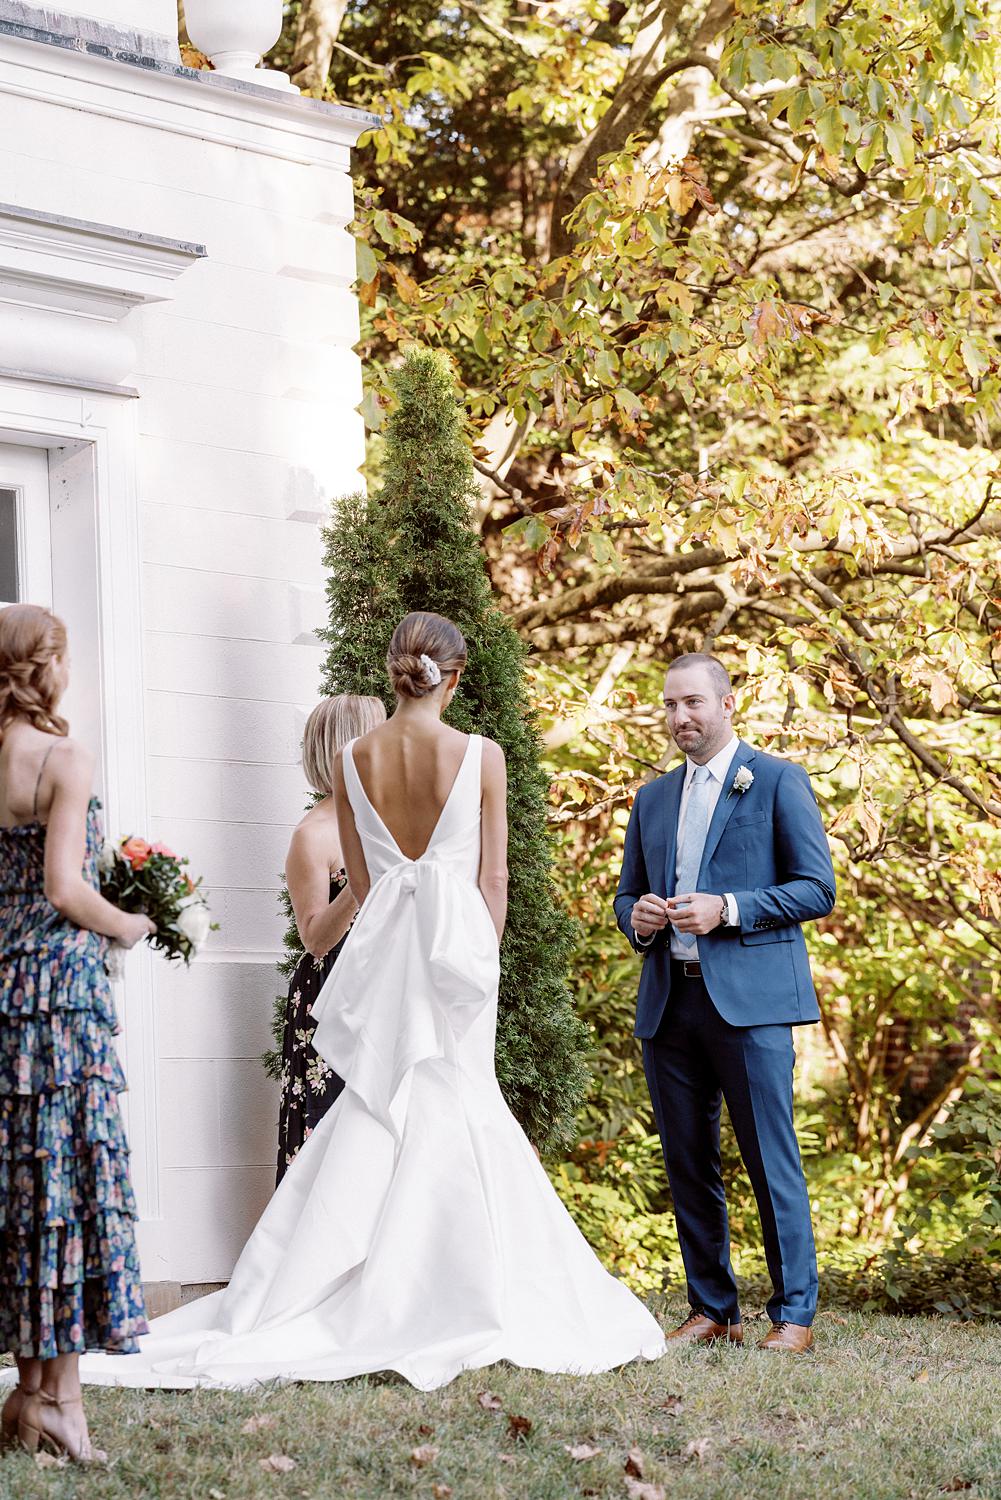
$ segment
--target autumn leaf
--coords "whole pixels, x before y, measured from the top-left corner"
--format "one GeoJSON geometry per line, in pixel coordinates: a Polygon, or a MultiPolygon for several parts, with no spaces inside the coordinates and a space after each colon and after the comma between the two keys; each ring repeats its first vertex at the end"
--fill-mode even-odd
{"type": "Polygon", "coordinates": [[[431,1491],[433,1500],[449,1500],[453,1493],[452,1487],[444,1483],[434,1483],[431,1491]]]}
{"type": "Polygon", "coordinates": [[[644,1470],[644,1459],[641,1450],[634,1448],[629,1451],[624,1465],[625,1473],[638,1479],[642,1479],[644,1470]]]}
{"type": "Polygon", "coordinates": [[[932,673],[929,684],[931,702],[935,711],[939,713],[947,706],[958,703],[958,698],[954,685],[943,672],[932,673]]]}
{"type": "Polygon", "coordinates": [[[539,571],[545,573],[551,572],[560,550],[560,539],[558,534],[554,533],[539,551],[536,560],[539,571]]]}
{"type": "Polygon", "coordinates": [[[930,1376],[927,1368],[923,1368],[911,1377],[914,1383],[923,1384],[928,1383],[930,1376]]]}
{"type": "Polygon", "coordinates": [[[416,1467],[422,1467],[433,1463],[438,1456],[439,1450],[438,1446],[425,1444],[417,1447],[411,1451],[410,1460],[416,1467]]]}
{"type": "Polygon", "coordinates": [[[878,805],[867,792],[860,800],[859,809],[859,822],[871,848],[879,843],[883,825],[882,815],[878,805]]]}
{"type": "Polygon", "coordinates": [[[667,182],[667,195],[670,206],[674,212],[680,216],[684,216],[693,205],[696,200],[696,192],[695,185],[679,173],[670,175],[667,182]]]}
{"type": "Polygon", "coordinates": [[[243,1425],[241,1431],[245,1436],[276,1427],[276,1419],[273,1415],[261,1414],[250,1417],[243,1425]]]}
{"type": "Polygon", "coordinates": [[[69,1462],[68,1455],[64,1454],[57,1456],[44,1451],[37,1451],[34,1456],[35,1467],[41,1469],[66,1467],[69,1462]]]}
{"type": "Polygon", "coordinates": [[[689,1442],[683,1451],[682,1457],[687,1461],[694,1459],[699,1463],[703,1462],[710,1444],[710,1438],[704,1437],[689,1442]]]}
{"type": "Polygon", "coordinates": [[[518,1441],[525,1438],[531,1433],[533,1425],[532,1420],[526,1417],[518,1415],[508,1415],[508,1431],[510,1436],[518,1441]]]}
{"type": "Polygon", "coordinates": [[[782,331],[784,326],[778,305],[772,299],[757,303],[752,311],[749,321],[752,341],[758,348],[763,346],[782,331]]]}
{"type": "Polygon", "coordinates": [[[664,1486],[652,1483],[644,1482],[627,1475],[625,1481],[626,1492],[629,1500],[666,1500],[666,1492],[664,1486]]]}
{"type": "Polygon", "coordinates": [[[296,1468],[296,1461],[287,1455],[275,1454],[258,1461],[261,1468],[268,1472],[284,1474],[290,1472],[296,1468]]]}
{"type": "Polygon", "coordinates": [[[660,1405],[658,1409],[672,1415],[680,1415],[685,1407],[681,1396],[674,1394],[669,1394],[660,1405]]]}
{"type": "Polygon", "coordinates": [[[565,1445],[565,1450],[574,1461],[587,1461],[601,1454],[602,1449],[587,1443],[572,1445],[565,1445]]]}

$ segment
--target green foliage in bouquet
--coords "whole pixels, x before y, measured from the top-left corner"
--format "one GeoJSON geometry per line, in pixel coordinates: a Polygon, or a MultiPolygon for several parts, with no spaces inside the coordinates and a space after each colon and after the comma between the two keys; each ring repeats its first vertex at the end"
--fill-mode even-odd
{"type": "MultiPolygon", "coordinates": [[[[456,622],[469,643],[469,662],[447,717],[457,730],[484,734],[501,744],[507,760],[509,799],[509,915],[502,950],[497,1072],[506,1099],[539,1150],[552,1153],[570,1138],[587,1079],[583,1055],[586,1034],[574,1011],[566,979],[575,927],[556,900],[550,872],[552,852],[546,821],[547,778],[540,764],[540,744],[524,681],[524,645],[493,601],[470,511],[477,495],[469,445],[450,367],[442,356],[415,351],[392,377],[396,406],[386,425],[382,486],[370,497],[353,495],[341,501],[325,534],[330,626],[322,633],[328,647],[321,692],[380,696],[390,713],[395,705],[384,665],[395,624],[411,610],[432,610],[456,622]]],[[[293,923],[290,932],[288,969],[301,953],[293,923]]]]}
{"type": "Polygon", "coordinates": [[[146,941],[169,959],[189,964],[205,941],[210,931],[217,930],[218,924],[211,921],[208,906],[200,891],[201,877],[195,880],[187,873],[188,860],[159,843],[151,844],[135,835],[115,843],[106,842],[98,860],[101,895],[125,912],[145,915],[155,923],[156,932],[146,941]]]}

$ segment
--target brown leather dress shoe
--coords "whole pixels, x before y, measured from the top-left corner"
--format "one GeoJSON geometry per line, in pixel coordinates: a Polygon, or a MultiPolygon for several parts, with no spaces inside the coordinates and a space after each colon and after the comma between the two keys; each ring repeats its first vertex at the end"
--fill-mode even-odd
{"type": "Polygon", "coordinates": [[[706,1343],[727,1342],[739,1345],[743,1343],[742,1325],[738,1323],[729,1325],[718,1323],[700,1311],[692,1311],[686,1320],[666,1336],[670,1340],[678,1340],[688,1343],[706,1343]]]}
{"type": "Polygon", "coordinates": [[[811,1328],[785,1322],[776,1322],[770,1332],[759,1342],[758,1347],[763,1350],[797,1354],[807,1353],[813,1345],[813,1337],[811,1328]]]}

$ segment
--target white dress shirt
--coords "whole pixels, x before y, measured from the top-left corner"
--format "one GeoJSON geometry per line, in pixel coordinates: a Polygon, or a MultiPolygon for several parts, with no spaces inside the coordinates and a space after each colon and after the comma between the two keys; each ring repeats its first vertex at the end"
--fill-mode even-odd
{"type": "MultiPolygon", "coordinates": [[[[739,737],[735,736],[705,765],[710,774],[709,792],[706,803],[706,832],[726,781],[731,764],[740,744],[739,737]]],[[[679,809],[676,849],[679,860],[691,785],[697,764],[686,756],[686,771],[679,809]]],[[[698,962],[698,939],[691,947],[681,944],[673,927],[671,931],[670,953],[673,958],[698,962]]],[[[725,893],[729,926],[739,926],[738,904],[732,893],[725,893]]],[[[637,938],[640,947],[649,947],[653,940],[652,934],[649,939],[637,938]]],[[[677,864],[675,874],[677,880],[677,864]]]]}

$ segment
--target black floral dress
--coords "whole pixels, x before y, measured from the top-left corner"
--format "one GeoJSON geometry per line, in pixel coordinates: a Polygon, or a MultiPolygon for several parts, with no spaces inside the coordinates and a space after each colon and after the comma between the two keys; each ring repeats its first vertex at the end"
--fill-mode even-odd
{"type": "MultiPolygon", "coordinates": [[[[113,1039],[118,1027],[105,964],[108,940],[63,918],[44,895],[45,826],[37,821],[15,827],[0,827],[0,1351],[42,1359],[99,1348],[125,1353],[137,1350],[137,1336],[147,1331],[134,1233],[136,1210],[129,1178],[127,1146],[116,1096],[126,1087],[113,1039]]],[[[97,801],[89,805],[84,879],[98,887],[97,856],[102,843],[97,801]]]]}
{"type": "MultiPolygon", "coordinates": [[[[307,953],[300,959],[289,984],[282,1044],[281,1095],[276,1186],[280,1183],[288,1166],[344,1087],[344,1083],[313,1049],[312,1038],[317,1024],[310,1012],[348,934],[319,961],[307,953]]],[[[332,878],[329,898],[331,902],[345,889],[347,882],[343,870],[332,878]]]]}

